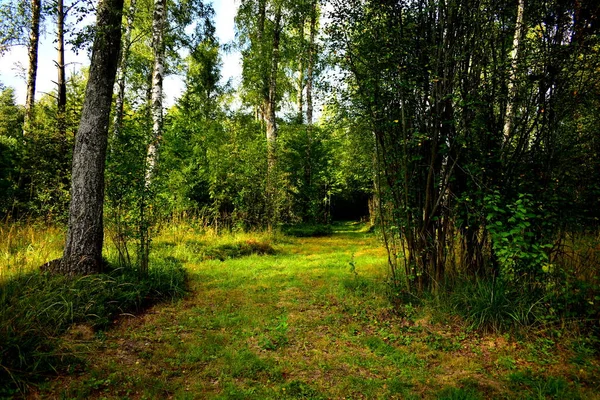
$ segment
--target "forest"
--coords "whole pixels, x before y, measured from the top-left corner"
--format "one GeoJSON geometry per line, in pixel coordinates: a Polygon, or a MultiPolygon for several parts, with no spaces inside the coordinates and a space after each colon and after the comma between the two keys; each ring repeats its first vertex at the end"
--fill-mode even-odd
{"type": "Polygon", "coordinates": [[[0,81],[0,398],[369,398],[378,399],[597,398],[600,386],[600,6],[595,1],[561,0],[235,0],[235,40],[222,44],[216,34],[215,4],[201,0],[4,0],[0,2],[0,63],[15,46],[27,48],[25,104],[18,104],[15,88],[0,81]],[[54,37],[56,79],[53,92],[37,92],[39,42],[44,34],[54,37]],[[223,80],[224,58],[237,51],[242,59],[239,80],[223,80]],[[166,77],[179,76],[185,88],[172,104],[166,104],[166,77]],[[89,55],[89,65],[68,71],[67,49],[89,55]]]}

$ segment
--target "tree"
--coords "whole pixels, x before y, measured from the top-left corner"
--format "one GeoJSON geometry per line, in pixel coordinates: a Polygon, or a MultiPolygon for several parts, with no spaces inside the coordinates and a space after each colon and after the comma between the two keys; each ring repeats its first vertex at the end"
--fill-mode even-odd
{"type": "Polygon", "coordinates": [[[577,147],[596,148],[588,135],[588,122],[597,118],[588,113],[591,97],[579,95],[592,93],[600,80],[598,74],[589,74],[598,66],[598,25],[592,16],[599,10],[597,5],[556,1],[498,2],[466,0],[449,1],[423,0],[405,3],[358,1],[335,1],[331,18],[331,51],[345,75],[339,90],[343,92],[348,106],[376,138],[377,186],[381,193],[380,212],[385,241],[389,250],[392,281],[407,290],[437,290],[455,275],[496,277],[528,289],[540,288],[544,263],[552,259],[553,242],[560,239],[560,226],[573,225],[564,212],[583,195],[581,182],[571,187],[574,198],[563,192],[565,174],[573,165],[565,160],[572,156],[581,161],[577,147]]]}
{"type": "Polygon", "coordinates": [[[150,144],[148,148],[147,159],[146,184],[149,186],[158,156],[158,149],[163,130],[163,82],[165,67],[165,45],[164,41],[165,29],[165,22],[167,18],[167,0],[155,0],[154,5],[152,29],[152,49],[154,60],[151,88],[152,95],[151,99],[152,129],[152,135],[150,144]]]}
{"type": "Polygon", "coordinates": [[[90,71],[80,124],[76,137],[73,159],[71,195],[67,236],[63,256],[60,262],[55,268],[58,272],[68,275],[97,273],[102,271],[103,220],[104,188],[104,172],[112,96],[121,42],[121,24],[123,5],[123,0],[102,0],[98,5],[96,29],[92,50],[90,71]]]}
{"type": "Polygon", "coordinates": [[[113,126],[113,132],[116,137],[118,137],[122,129],[125,97],[125,84],[132,42],[131,36],[135,19],[136,7],[136,0],[131,0],[129,6],[127,13],[127,18],[122,47],[116,83],[117,95],[115,105],[115,112],[113,126]]]}
{"type": "Polygon", "coordinates": [[[62,137],[66,136],[66,121],[67,91],[65,68],[64,30],[65,26],[65,20],[68,10],[65,10],[64,5],[64,0],[57,0],[57,59],[56,63],[58,72],[57,81],[57,118],[59,135],[62,137]]]}
{"type": "Polygon", "coordinates": [[[42,4],[41,0],[30,0],[29,4],[20,1],[14,2],[8,2],[0,6],[0,54],[6,51],[10,46],[21,45],[25,45],[28,50],[28,62],[25,115],[24,134],[27,134],[30,129],[30,123],[34,116],[35,94],[37,73],[38,51],[42,4]]]}

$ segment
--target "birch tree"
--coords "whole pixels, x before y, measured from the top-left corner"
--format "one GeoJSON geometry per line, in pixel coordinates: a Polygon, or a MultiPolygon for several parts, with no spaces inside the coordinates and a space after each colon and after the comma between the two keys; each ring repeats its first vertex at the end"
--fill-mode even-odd
{"type": "Polygon", "coordinates": [[[519,0],[517,8],[517,12],[514,36],[510,58],[510,65],[508,83],[508,92],[503,130],[504,138],[503,146],[510,142],[510,139],[512,134],[515,112],[515,107],[517,91],[516,80],[516,73],[518,65],[519,48],[521,43],[521,39],[523,32],[523,17],[525,5],[525,0],[519,0]]]}
{"type": "Polygon", "coordinates": [[[58,121],[58,132],[63,139],[66,135],[65,117],[67,101],[67,93],[65,67],[64,32],[66,12],[64,8],[64,0],[57,0],[57,59],[56,64],[58,72],[57,85],[57,109],[58,113],[57,117],[58,121]]]}
{"type": "Polygon", "coordinates": [[[164,42],[165,28],[165,23],[167,16],[167,0],[155,0],[153,13],[152,36],[152,48],[154,59],[151,88],[152,137],[147,153],[146,186],[150,184],[157,160],[159,144],[162,136],[163,122],[163,80],[165,68],[165,46],[164,42]]]}
{"type": "Polygon", "coordinates": [[[124,109],[126,75],[128,67],[131,45],[131,38],[136,10],[136,0],[131,0],[127,12],[127,17],[120,58],[117,78],[116,81],[116,97],[115,112],[113,124],[113,133],[116,138],[121,134],[124,109]]]}

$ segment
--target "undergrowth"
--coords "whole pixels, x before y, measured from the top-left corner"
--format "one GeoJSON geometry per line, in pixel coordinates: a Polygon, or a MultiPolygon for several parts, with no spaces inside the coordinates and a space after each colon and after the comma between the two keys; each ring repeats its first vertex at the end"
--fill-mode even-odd
{"type": "Polygon", "coordinates": [[[57,372],[73,370],[81,364],[77,354],[64,347],[61,337],[73,324],[81,324],[96,332],[107,329],[121,314],[138,311],[161,300],[180,298],[185,290],[185,274],[181,265],[170,258],[156,261],[147,274],[142,276],[132,269],[116,269],[104,274],[77,277],[72,279],[47,273],[33,272],[23,274],[2,283],[0,289],[0,396],[12,395],[30,383],[57,372]]]}
{"type": "Polygon", "coordinates": [[[455,314],[463,317],[470,329],[498,333],[510,332],[518,334],[524,334],[538,329],[561,328],[570,324],[581,330],[597,336],[600,332],[600,300],[598,288],[587,283],[565,278],[560,285],[533,290],[529,290],[506,283],[499,279],[477,280],[464,280],[441,292],[437,302],[442,313],[455,314]]]}

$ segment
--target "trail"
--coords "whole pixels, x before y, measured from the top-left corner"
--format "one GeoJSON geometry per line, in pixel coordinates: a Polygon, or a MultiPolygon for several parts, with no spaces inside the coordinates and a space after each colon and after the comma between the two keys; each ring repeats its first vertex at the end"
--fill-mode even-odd
{"type": "Polygon", "coordinates": [[[499,375],[498,359],[515,351],[503,337],[489,337],[483,343],[477,335],[456,332],[458,327],[449,323],[432,323],[429,314],[420,313],[411,305],[391,306],[385,291],[386,255],[376,235],[360,232],[361,225],[344,224],[330,236],[313,238],[282,237],[274,242],[275,253],[271,255],[254,255],[238,258],[184,263],[190,277],[188,297],[174,303],[157,305],[140,316],[124,316],[113,329],[93,337],[85,371],[57,379],[36,393],[37,397],[103,398],[252,399],[308,398],[319,399],[367,398],[374,399],[436,398],[444,393],[506,395],[506,385],[499,375]]]}

